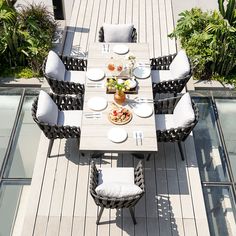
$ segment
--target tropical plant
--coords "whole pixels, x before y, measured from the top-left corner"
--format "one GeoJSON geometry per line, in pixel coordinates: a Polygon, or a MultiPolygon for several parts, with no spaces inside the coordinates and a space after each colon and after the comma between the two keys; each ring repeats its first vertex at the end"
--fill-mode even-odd
{"type": "Polygon", "coordinates": [[[172,37],[176,37],[180,39],[181,46],[185,49],[192,61],[194,66],[194,73],[195,77],[203,79],[208,79],[212,76],[218,75],[225,76],[229,74],[236,66],[236,31],[235,27],[231,26],[227,20],[217,11],[211,12],[202,12],[202,9],[194,8],[189,11],[185,11],[179,15],[182,17],[178,20],[176,28],[169,36],[172,37]]]}
{"type": "Polygon", "coordinates": [[[29,4],[26,6],[22,6],[17,12],[12,5],[13,1],[0,0],[0,69],[3,74],[3,68],[11,68],[13,69],[17,67],[28,66],[39,75],[41,68],[41,66],[45,57],[52,46],[53,35],[56,29],[57,25],[52,15],[43,4],[29,4]]]}
{"type": "Polygon", "coordinates": [[[236,26],[236,1],[234,0],[218,0],[218,2],[219,10],[224,19],[227,19],[230,25],[232,26],[236,26]],[[226,1],[226,5],[225,3],[226,1]]]}

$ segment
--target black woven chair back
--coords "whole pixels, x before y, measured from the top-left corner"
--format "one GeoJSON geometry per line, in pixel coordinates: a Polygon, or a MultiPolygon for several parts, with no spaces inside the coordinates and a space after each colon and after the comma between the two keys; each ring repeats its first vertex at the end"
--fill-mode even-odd
{"type": "Polygon", "coordinates": [[[97,206],[108,208],[114,209],[113,208],[121,209],[119,208],[129,208],[134,206],[140,199],[144,193],[144,179],[142,163],[140,161],[136,168],[134,174],[135,184],[139,186],[143,191],[142,193],[131,197],[117,198],[112,198],[104,197],[97,195],[96,191],[95,190],[98,185],[98,171],[94,163],[93,161],[91,164],[90,185],[90,193],[94,200],[97,206]]]}
{"type": "MultiPolygon", "coordinates": [[[[60,81],[55,78],[52,78],[47,75],[45,71],[46,66],[47,58],[45,58],[42,68],[44,76],[47,80],[53,92],[60,95],[61,94],[75,94],[84,93],[84,84],[77,83],[66,81],[60,81]]],[[[66,70],[72,70],[85,71],[87,67],[87,60],[70,57],[64,56],[60,56],[60,57],[62,61],[65,66],[66,70]]]]}
{"type": "MultiPolygon", "coordinates": [[[[156,132],[157,136],[157,140],[160,142],[174,142],[185,141],[188,136],[198,122],[199,118],[199,113],[198,108],[194,102],[192,100],[192,106],[194,111],[195,117],[194,121],[190,124],[188,126],[175,128],[176,129],[158,130],[156,132]]],[[[164,99],[161,101],[157,101],[154,105],[156,114],[172,114],[174,109],[174,108],[178,102],[180,100],[181,96],[176,96],[178,97],[168,99],[164,99]]]]}
{"type": "MultiPolygon", "coordinates": [[[[172,93],[176,94],[181,92],[184,88],[191,77],[192,75],[192,66],[190,61],[189,60],[190,66],[190,70],[189,74],[179,79],[172,80],[168,81],[165,81],[157,83],[153,82],[153,93],[154,97],[159,93],[172,93]]],[[[169,70],[169,67],[171,63],[177,54],[176,52],[175,54],[171,54],[166,56],[155,58],[150,59],[151,63],[151,69],[154,70],[169,70]]]]}
{"type": "MultiPolygon", "coordinates": [[[[49,139],[53,139],[74,138],[79,138],[80,136],[80,127],[71,126],[51,125],[47,123],[42,122],[37,118],[36,114],[38,106],[38,96],[34,101],[32,105],[32,110],[31,108],[33,120],[36,122],[40,129],[44,132],[45,136],[49,139]]],[[[61,96],[53,94],[49,94],[53,100],[57,105],[59,110],[81,110],[83,105],[83,100],[82,96],[73,97],[69,96],[61,96]]]]}
{"type": "MultiPolygon", "coordinates": [[[[98,35],[98,41],[100,42],[104,42],[104,30],[102,26],[99,30],[98,35]]],[[[131,43],[137,43],[137,33],[136,28],[133,28],[132,34],[131,37],[131,43]]]]}

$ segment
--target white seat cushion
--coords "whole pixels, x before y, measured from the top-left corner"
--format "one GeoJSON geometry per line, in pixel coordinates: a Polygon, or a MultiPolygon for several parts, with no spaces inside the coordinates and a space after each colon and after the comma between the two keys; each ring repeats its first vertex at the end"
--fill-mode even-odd
{"type": "Polygon", "coordinates": [[[55,125],[57,124],[58,114],[58,107],[47,93],[41,90],[39,96],[38,101],[38,105],[36,115],[39,121],[50,124],[51,125],[55,125]]]}
{"type": "Polygon", "coordinates": [[[156,83],[160,83],[160,82],[172,80],[174,79],[170,71],[171,70],[152,70],[151,72],[152,82],[156,83]]]}
{"type": "Polygon", "coordinates": [[[174,121],[177,127],[185,127],[189,125],[195,120],[195,116],[194,111],[192,107],[192,102],[189,93],[185,93],[181,98],[175,107],[175,108],[173,112],[174,117],[174,121]]]}
{"type": "Polygon", "coordinates": [[[102,168],[97,171],[99,171],[98,180],[98,185],[96,189],[94,190],[96,191],[98,195],[102,196],[118,198],[132,196],[142,193],[142,189],[138,186],[134,184],[134,168],[102,168]]]}
{"type": "Polygon", "coordinates": [[[131,38],[133,29],[133,24],[103,24],[104,34],[104,41],[107,42],[131,42],[131,38]]]}
{"type": "Polygon", "coordinates": [[[171,63],[169,67],[171,73],[173,78],[176,79],[182,78],[189,74],[190,72],[190,66],[188,58],[184,50],[180,50],[177,54],[174,59],[171,63]]]}
{"type": "Polygon", "coordinates": [[[65,67],[63,63],[59,57],[55,52],[51,50],[48,55],[46,65],[45,72],[47,76],[57,80],[62,81],[64,80],[65,72],[65,67]]]}
{"type": "Polygon", "coordinates": [[[159,114],[155,115],[156,126],[156,130],[160,130],[162,131],[173,128],[177,128],[176,127],[173,114],[159,114]]]}
{"type": "Polygon", "coordinates": [[[81,125],[82,110],[65,110],[63,111],[59,111],[58,113],[58,117],[57,124],[60,125],[67,126],[65,125],[72,126],[80,127],[81,125]]]}
{"type": "Polygon", "coordinates": [[[134,168],[121,168],[117,167],[119,168],[103,168],[99,169],[98,184],[99,185],[103,183],[113,183],[115,182],[127,184],[134,184],[134,168]]]}
{"type": "Polygon", "coordinates": [[[66,71],[65,74],[65,81],[77,83],[84,84],[85,82],[85,78],[86,72],[84,71],[66,71]]]}
{"type": "Polygon", "coordinates": [[[97,186],[95,190],[98,195],[105,197],[118,198],[134,196],[142,193],[142,189],[138,186],[134,184],[115,183],[104,183],[98,186],[97,186]]]}

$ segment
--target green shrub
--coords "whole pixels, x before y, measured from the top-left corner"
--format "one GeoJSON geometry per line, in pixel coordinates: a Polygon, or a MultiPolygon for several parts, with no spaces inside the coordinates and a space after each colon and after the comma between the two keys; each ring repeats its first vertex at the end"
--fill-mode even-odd
{"type": "Polygon", "coordinates": [[[4,68],[20,67],[22,66],[29,67],[33,70],[35,74],[40,74],[41,70],[41,66],[45,57],[52,46],[52,42],[54,33],[56,29],[57,25],[52,15],[43,4],[29,4],[26,6],[22,6],[20,10],[16,11],[13,6],[9,6],[6,0],[0,0],[0,35],[1,33],[0,42],[0,72],[1,74],[4,68]]]}
{"type": "Polygon", "coordinates": [[[218,11],[210,12],[202,12],[202,9],[194,8],[189,11],[185,11],[179,15],[182,17],[178,20],[176,28],[173,33],[168,36],[173,37],[178,37],[183,48],[184,48],[191,59],[194,67],[194,76],[201,79],[208,79],[212,76],[226,76],[236,67],[236,29],[229,24],[228,20],[224,19],[222,15],[218,11]]]}

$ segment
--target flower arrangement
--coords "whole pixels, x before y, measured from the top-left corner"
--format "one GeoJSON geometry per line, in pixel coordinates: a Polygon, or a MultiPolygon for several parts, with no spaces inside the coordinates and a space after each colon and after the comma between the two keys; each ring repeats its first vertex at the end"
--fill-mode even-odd
{"type": "Polygon", "coordinates": [[[110,90],[114,90],[113,89],[117,91],[122,92],[120,91],[124,92],[130,89],[129,85],[129,81],[127,80],[125,81],[121,79],[119,79],[116,77],[112,78],[108,78],[107,84],[107,88],[110,90]]]}

